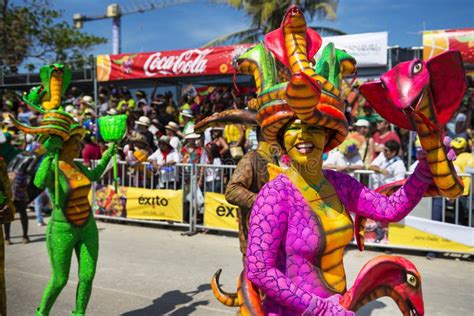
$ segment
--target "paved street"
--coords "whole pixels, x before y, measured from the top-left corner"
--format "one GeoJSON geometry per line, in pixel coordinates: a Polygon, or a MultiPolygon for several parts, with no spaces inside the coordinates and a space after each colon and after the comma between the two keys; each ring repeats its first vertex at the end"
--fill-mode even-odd
{"type": "MultiPolygon", "coordinates": [[[[235,291],[235,283],[241,267],[237,238],[210,234],[201,234],[191,237],[181,236],[181,231],[168,229],[106,223],[99,221],[100,239],[100,252],[98,269],[87,315],[125,315],[129,316],[152,315],[233,315],[236,311],[222,305],[213,297],[209,284],[212,274],[219,268],[223,268],[222,281],[225,290],[235,291]]],[[[45,244],[45,227],[37,227],[34,221],[30,219],[30,235],[33,243],[25,245],[20,244],[20,227],[18,219],[12,227],[13,245],[6,247],[6,275],[9,315],[33,315],[49,276],[49,264],[45,244]]],[[[469,315],[474,309],[474,266],[471,262],[448,259],[428,260],[422,255],[404,255],[414,262],[422,274],[426,315],[469,315]]],[[[74,309],[75,288],[77,284],[77,265],[74,258],[68,285],[61,294],[52,311],[51,315],[67,315],[74,309]]],[[[351,247],[344,258],[350,288],[357,273],[366,261],[382,252],[365,251],[361,253],[351,247]]],[[[365,307],[357,315],[401,315],[395,303],[385,297],[365,307]]]]}

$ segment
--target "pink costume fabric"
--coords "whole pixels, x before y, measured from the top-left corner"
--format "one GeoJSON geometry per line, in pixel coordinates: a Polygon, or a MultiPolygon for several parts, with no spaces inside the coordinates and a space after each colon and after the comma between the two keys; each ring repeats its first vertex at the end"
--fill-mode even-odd
{"type": "MultiPolygon", "coordinates": [[[[325,246],[325,241],[318,216],[310,207],[298,189],[283,173],[262,188],[254,204],[251,214],[246,264],[247,277],[251,281],[267,295],[264,304],[265,314],[271,315],[349,315],[337,303],[339,299],[335,292],[327,287],[321,277],[319,269],[319,260],[325,246]]],[[[426,160],[421,160],[415,172],[399,190],[389,197],[376,193],[346,174],[324,169],[324,175],[333,186],[346,211],[379,221],[394,222],[401,220],[416,206],[431,182],[431,177],[426,160]]]]}

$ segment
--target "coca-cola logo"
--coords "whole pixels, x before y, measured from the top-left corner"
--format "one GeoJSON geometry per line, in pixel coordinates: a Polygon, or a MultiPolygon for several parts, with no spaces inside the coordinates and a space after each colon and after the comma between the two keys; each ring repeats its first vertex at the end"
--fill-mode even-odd
{"type": "Polygon", "coordinates": [[[205,73],[208,61],[206,57],[212,52],[212,49],[207,49],[201,50],[197,49],[193,49],[184,52],[179,55],[175,55],[165,56],[160,52],[150,55],[144,64],[144,71],[147,76],[151,77],[157,74],[169,75],[190,74],[194,74],[205,73]]]}

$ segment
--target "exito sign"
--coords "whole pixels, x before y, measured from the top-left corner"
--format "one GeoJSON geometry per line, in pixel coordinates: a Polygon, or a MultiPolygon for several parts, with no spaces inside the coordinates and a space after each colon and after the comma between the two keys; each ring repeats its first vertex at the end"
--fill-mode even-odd
{"type": "Polygon", "coordinates": [[[207,191],[205,195],[204,222],[204,226],[209,227],[216,228],[220,228],[228,230],[238,230],[238,207],[232,205],[227,202],[223,194],[208,192],[207,191]]]}
{"type": "Polygon", "coordinates": [[[127,218],[161,220],[166,220],[179,222],[183,222],[183,207],[182,190],[155,190],[136,188],[127,188],[127,195],[126,207],[127,211],[127,218]]]}

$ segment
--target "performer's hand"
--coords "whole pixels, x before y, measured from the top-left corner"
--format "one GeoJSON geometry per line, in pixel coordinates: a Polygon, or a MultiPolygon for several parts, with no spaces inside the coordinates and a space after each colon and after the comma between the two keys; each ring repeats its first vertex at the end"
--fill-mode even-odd
{"type": "Polygon", "coordinates": [[[332,296],[325,299],[317,296],[313,296],[311,303],[307,310],[302,315],[323,316],[355,316],[354,312],[346,310],[343,306],[341,306],[339,302],[341,297],[338,293],[332,296]]]}
{"type": "Polygon", "coordinates": [[[9,205],[4,205],[0,210],[0,224],[3,224],[11,222],[13,216],[11,208],[10,209],[9,205]]]}
{"type": "Polygon", "coordinates": [[[110,143],[109,144],[109,148],[112,148],[113,151],[116,152],[118,147],[116,143],[114,142],[110,143]]]}
{"type": "Polygon", "coordinates": [[[57,151],[60,150],[63,144],[63,142],[62,138],[56,135],[50,135],[46,140],[43,146],[44,146],[47,151],[52,153],[57,151]]]}
{"type": "Polygon", "coordinates": [[[422,150],[418,150],[416,154],[418,162],[418,165],[416,169],[420,179],[426,182],[431,182],[432,180],[432,175],[430,170],[429,165],[426,159],[426,155],[427,155],[426,151],[422,150]]]}

